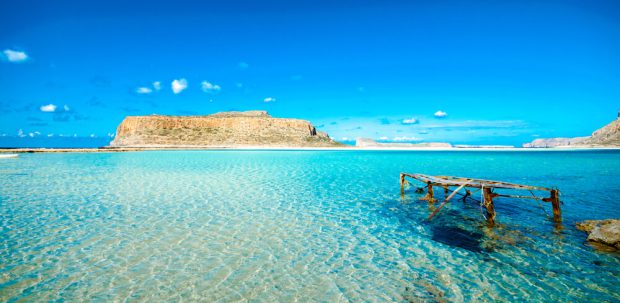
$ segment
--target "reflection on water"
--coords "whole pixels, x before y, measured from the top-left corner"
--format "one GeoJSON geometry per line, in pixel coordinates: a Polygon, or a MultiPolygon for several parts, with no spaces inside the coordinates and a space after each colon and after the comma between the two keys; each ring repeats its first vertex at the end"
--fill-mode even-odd
{"type": "Polygon", "coordinates": [[[572,227],[577,220],[620,217],[620,154],[612,152],[539,153],[485,152],[372,152],[180,151],[96,154],[24,154],[16,161],[0,162],[0,301],[233,301],[413,302],[568,301],[620,301],[620,262],[617,255],[597,252],[584,242],[585,235],[572,227]],[[556,230],[536,202],[497,198],[497,228],[487,229],[477,202],[450,201],[432,221],[425,220],[436,206],[418,200],[413,188],[401,199],[398,176],[401,171],[443,175],[461,175],[545,186],[558,186],[562,191],[565,230],[556,230]]]}

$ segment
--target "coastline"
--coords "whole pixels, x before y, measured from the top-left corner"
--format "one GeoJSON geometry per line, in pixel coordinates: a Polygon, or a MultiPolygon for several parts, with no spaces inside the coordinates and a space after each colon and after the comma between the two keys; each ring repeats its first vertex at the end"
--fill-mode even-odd
{"type": "Polygon", "coordinates": [[[569,151],[620,150],[620,147],[564,147],[542,148],[519,148],[475,147],[374,147],[306,147],[284,146],[272,146],[268,147],[264,146],[172,146],[150,147],[111,147],[89,148],[0,148],[0,153],[95,153],[118,152],[162,151],[182,151],[219,150],[250,151],[254,150],[275,151],[496,151],[519,152],[569,151]]]}

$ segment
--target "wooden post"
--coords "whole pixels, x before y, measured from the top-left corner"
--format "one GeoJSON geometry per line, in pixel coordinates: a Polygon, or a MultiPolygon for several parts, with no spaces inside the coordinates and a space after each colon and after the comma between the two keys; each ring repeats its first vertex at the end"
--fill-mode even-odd
{"type": "Polygon", "coordinates": [[[557,189],[554,189],[550,191],[550,197],[552,205],[553,211],[554,221],[556,222],[560,222],[562,221],[561,214],[560,203],[558,191],[557,189]]]}
{"type": "Polygon", "coordinates": [[[405,191],[404,187],[405,183],[405,174],[401,173],[400,176],[400,183],[401,191],[401,195],[404,195],[405,191]]]}
{"type": "Polygon", "coordinates": [[[429,180],[428,185],[428,191],[426,197],[425,197],[427,201],[432,203],[435,202],[434,196],[434,192],[432,183],[429,180]]]}
{"type": "Polygon", "coordinates": [[[464,202],[466,202],[466,200],[470,195],[471,197],[471,191],[467,189],[465,189],[465,193],[466,192],[464,196],[463,196],[461,200],[464,202]]]}
{"type": "Polygon", "coordinates": [[[496,215],[493,203],[493,194],[490,187],[485,187],[483,191],[484,203],[485,208],[486,206],[487,218],[487,222],[489,227],[493,227],[495,222],[495,217],[496,215]]]}

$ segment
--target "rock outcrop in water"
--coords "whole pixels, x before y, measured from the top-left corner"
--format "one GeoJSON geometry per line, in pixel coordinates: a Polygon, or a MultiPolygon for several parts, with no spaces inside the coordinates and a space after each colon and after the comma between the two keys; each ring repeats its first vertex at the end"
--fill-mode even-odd
{"type": "Polygon", "coordinates": [[[254,147],[332,147],[341,145],[330,138],[326,133],[320,132],[308,121],[298,119],[278,118],[273,118],[265,111],[248,111],[244,112],[225,112],[204,116],[165,116],[161,115],[141,116],[127,116],[118,127],[115,138],[111,143],[110,147],[254,147]]]}
{"type": "Polygon", "coordinates": [[[581,222],[577,223],[577,229],[587,232],[588,234],[587,240],[593,242],[600,243],[616,249],[620,249],[620,220],[616,219],[609,219],[605,220],[588,220],[581,222]]]}
{"type": "Polygon", "coordinates": [[[528,148],[566,147],[620,147],[620,110],[616,120],[601,128],[592,133],[592,135],[587,137],[563,138],[537,139],[529,143],[523,144],[523,147],[528,148]]]}

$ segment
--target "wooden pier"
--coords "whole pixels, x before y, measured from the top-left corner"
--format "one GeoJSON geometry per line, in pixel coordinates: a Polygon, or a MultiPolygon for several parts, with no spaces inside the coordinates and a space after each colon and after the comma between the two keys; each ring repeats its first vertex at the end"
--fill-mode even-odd
{"type": "Polygon", "coordinates": [[[460,194],[463,201],[472,197],[473,193],[481,191],[481,204],[486,210],[486,219],[489,227],[493,227],[495,224],[496,213],[493,198],[500,197],[524,199],[532,199],[551,203],[553,212],[553,220],[558,223],[562,222],[559,195],[558,189],[533,186],[498,181],[448,176],[434,176],[422,174],[416,174],[400,173],[401,196],[405,194],[405,186],[409,184],[408,178],[421,182],[425,186],[416,188],[416,193],[423,193],[426,188],[426,195],[420,199],[432,203],[437,202],[434,193],[435,187],[440,187],[444,189],[444,193],[446,197],[441,205],[429,216],[429,220],[433,218],[450,199],[456,194],[460,194]],[[531,195],[520,195],[504,194],[500,193],[501,190],[527,190],[531,195]],[[539,197],[534,194],[534,191],[540,191],[549,192],[549,197],[539,197]],[[449,196],[448,194],[451,187],[456,187],[449,196]],[[464,189],[464,193],[458,192],[464,189]]]}

